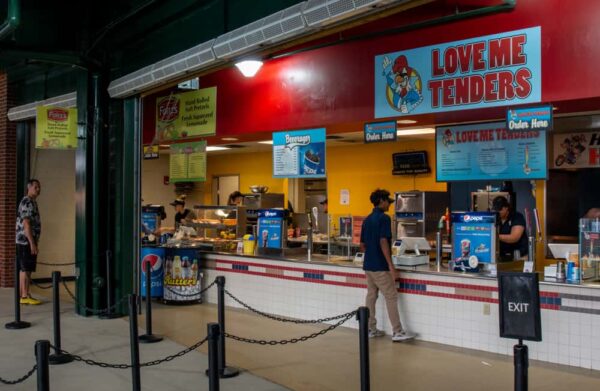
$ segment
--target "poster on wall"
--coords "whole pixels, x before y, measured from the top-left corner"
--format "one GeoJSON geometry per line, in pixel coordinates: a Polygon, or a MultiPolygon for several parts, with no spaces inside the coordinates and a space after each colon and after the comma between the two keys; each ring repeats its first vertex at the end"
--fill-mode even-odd
{"type": "Polygon", "coordinates": [[[171,183],[182,182],[202,182],[206,180],[206,141],[200,141],[200,142],[173,144],[170,147],[169,177],[171,183]]]}
{"type": "Polygon", "coordinates": [[[382,54],[375,57],[375,118],[380,118],[501,106],[540,102],[541,98],[541,27],[530,28],[418,48],[382,54]]]}
{"type": "Polygon", "coordinates": [[[547,175],[546,131],[507,131],[505,123],[501,122],[492,123],[436,127],[436,181],[496,180],[535,179],[546,179],[547,175]]]}
{"type": "Polygon", "coordinates": [[[217,87],[213,87],[172,95],[157,98],[156,103],[156,133],[159,140],[165,141],[180,140],[189,138],[213,135],[216,133],[216,101],[217,87]]]}
{"type": "Polygon", "coordinates": [[[325,177],[325,158],[326,150],[325,146],[326,134],[325,128],[273,133],[273,176],[277,178],[321,178],[325,177]]]}
{"type": "Polygon", "coordinates": [[[38,106],[36,109],[36,149],[70,149],[77,148],[77,109],[74,108],[68,109],[58,107],[38,106]]]}
{"type": "Polygon", "coordinates": [[[596,168],[600,167],[600,132],[577,132],[575,133],[566,133],[554,134],[553,139],[553,145],[552,168],[564,169],[573,168],[596,168]]]}

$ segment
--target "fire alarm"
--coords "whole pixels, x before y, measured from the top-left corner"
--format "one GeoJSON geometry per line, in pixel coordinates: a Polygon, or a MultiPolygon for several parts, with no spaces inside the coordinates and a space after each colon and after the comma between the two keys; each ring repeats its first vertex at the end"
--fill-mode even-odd
{"type": "Polygon", "coordinates": [[[167,175],[166,174],[163,178],[163,184],[165,185],[169,185],[170,183],[170,177],[167,175]]]}

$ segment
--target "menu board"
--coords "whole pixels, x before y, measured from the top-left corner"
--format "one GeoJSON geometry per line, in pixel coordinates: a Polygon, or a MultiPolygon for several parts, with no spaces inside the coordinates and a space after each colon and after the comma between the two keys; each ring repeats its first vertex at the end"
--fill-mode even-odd
{"type": "Polygon", "coordinates": [[[169,168],[170,182],[174,183],[177,182],[206,181],[206,141],[199,142],[175,144],[171,145],[170,164],[169,168]]]}
{"type": "Polygon", "coordinates": [[[277,178],[320,178],[325,177],[325,156],[326,150],[325,145],[326,133],[324,128],[285,132],[278,132],[273,134],[273,176],[277,178]]]}
{"type": "Polygon", "coordinates": [[[445,126],[436,128],[436,181],[496,180],[528,179],[545,179],[547,175],[546,131],[510,131],[506,129],[506,124],[502,122],[465,125],[459,126],[445,126]]]}
{"type": "Polygon", "coordinates": [[[70,149],[77,148],[77,109],[73,108],[69,109],[58,107],[38,106],[36,109],[36,149],[70,149]]]}

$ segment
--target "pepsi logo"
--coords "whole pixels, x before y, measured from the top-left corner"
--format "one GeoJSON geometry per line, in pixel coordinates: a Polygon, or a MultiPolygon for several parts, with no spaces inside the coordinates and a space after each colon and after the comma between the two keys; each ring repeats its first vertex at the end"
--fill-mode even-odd
{"type": "Polygon", "coordinates": [[[163,261],[161,257],[159,255],[155,254],[147,254],[142,260],[142,270],[145,274],[148,264],[149,263],[151,267],[151,273],[157,272],[161,269],[163,261]]]}
{"type": "Polygon", "coordinates": [[[483,217],[481,216],[479,216],[465,215],[463,219],[465,221],[463,222],[468,222],[472,221],[474,222],[479,221],[483,221],[483,217]]]}

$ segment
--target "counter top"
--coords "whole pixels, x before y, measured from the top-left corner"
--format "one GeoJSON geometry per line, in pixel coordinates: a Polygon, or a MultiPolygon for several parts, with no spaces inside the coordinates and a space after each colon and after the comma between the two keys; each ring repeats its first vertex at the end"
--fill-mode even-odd
{"type": "MultiPolygon", "coordinates": [[[[307,259],[306,253],[288,253],[283,256],[259,255],[246,255],[233,253],[202,251],[203,254],[230,256],[252,259],[264,259],[287,262],[318,265],[329,266],[335,266],[362,270],[362,265],[355,264],[352,260],[342,256],[330,256],[319,254],[313,254],[310,263],[307,259]]],[[[427,265],[396,267],[399,272],[439,275],[473,279],[491,280],[495,280],[496,276],[481,272],[477,273],[457,272],[449,270],[447,265],[442,265],[439,269],[433,262],[427,265]]],[[[575,284],[557,280],[553,278],[545,278],[540,274],[540,283],[550,285],[576,287],[600,289],[600,281],[590,282],[586,282],[582,284],[575,284]]],[[[522,270],[522,261],[519,269],[522,270]]],[[[509,271],[510,267],[505,269],[509,271]]]]}

